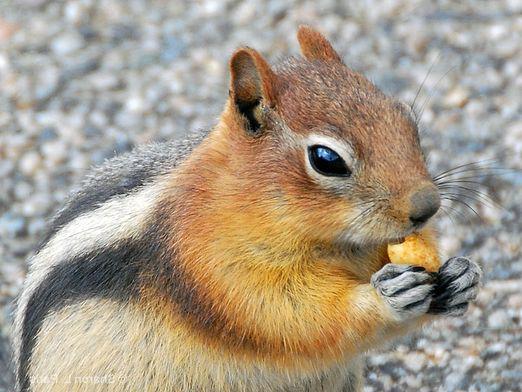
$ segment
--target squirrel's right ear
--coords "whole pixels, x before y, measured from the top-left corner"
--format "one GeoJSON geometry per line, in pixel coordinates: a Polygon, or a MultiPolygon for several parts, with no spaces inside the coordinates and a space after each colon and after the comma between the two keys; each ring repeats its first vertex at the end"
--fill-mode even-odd
{"type": "Polygon", "coordinates": [[[261,126],[260,112],[261,104],[270,107],[275,107],[275,96],[276,76],[268,63],[256,50],[249,48],[240,48],[232,56],[230,60],[230,71],[231,75],[230,92],[230,97],[238,110],[248,121],[249,131],[256,134],[261,126]]]}
{"type": "Polygon", "coordinates": [[[302,55],[309,60],[313,60],[334,61],[342,63],[342,59],[332,46],[328,39],[319,32],[307,25],[300,25],[297,34],[298,41],[300,45],[302,55]]]}

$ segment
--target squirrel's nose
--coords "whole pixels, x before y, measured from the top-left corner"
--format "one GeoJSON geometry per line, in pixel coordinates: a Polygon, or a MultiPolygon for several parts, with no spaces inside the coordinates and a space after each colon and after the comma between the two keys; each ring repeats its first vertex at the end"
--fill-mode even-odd
{"type": "Polygon", "coordinates": [[[433,184],[429,183],[415,190],[413,194],[410,197],[410,207],[409,220],[416,226],[423,224],[437,212],[441,204],[440,197],[438,190],[433,184]]]}

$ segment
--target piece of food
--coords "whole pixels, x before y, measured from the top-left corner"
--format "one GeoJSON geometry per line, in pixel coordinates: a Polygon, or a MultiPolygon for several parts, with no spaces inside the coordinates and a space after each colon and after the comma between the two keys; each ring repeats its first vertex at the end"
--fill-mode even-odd
{"type": "Polygon", "coordinates": [[[415,233],[405,238],[404,242],[399,244],[392,244],[388,245],[388,255],[391,262],[397,264],[405,264],[421,266],[430,272],[437,272],[441,264],[437,249],[432,244],[428,235],[415,233]]]}

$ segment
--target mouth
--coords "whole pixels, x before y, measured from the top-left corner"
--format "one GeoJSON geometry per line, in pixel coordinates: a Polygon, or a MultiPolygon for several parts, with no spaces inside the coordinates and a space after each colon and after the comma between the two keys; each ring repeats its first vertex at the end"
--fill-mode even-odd
{"type": "Polygon", "coordinates": [[[344,246],[361,247],[367,247],[402,244],[410,235],[420,232],[425,225],[426,224],[416,225],[403,225],[402,221],[398,226],[394,220],[386,229],[385,232],[377,233],[373,229],[370,233],[364,232],[355,232],[348,230],[337,237],[336,242],[344,246]]]}
{"type": "Polygon", "coordinates": [[[364,239],[363,241],[358,241],[352,237],[350,238],[342,237],[337,240],[337,244],[338,244],[344,248],[355,249],[363,249],[367,247],[383,246],[390,245],[396,245],[401,244],[405,242],[407,236],[413,234],[410,232],[402,236],[383,238],[373,241],[368,241],[368,239],[364,239]]]}
{"type": "Polygon", "coordinates": [[[412,223],[411,227],[412,231],[413,232],[417,232],[421,230],[423,228],[428,224],[428,221],[424,221],[422,222],[418,222],[412,223]]]}

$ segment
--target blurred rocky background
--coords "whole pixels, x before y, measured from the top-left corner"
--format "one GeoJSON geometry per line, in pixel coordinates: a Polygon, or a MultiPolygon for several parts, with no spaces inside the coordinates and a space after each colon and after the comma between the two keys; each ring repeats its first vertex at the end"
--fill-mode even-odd
{"type": "MultiPolygon", "coordinates": [[[[254,46],[274,62],[281,56],[298,53],[295,31],[300,22],[311,24],[328,35],[348,65],[362,71],[386,92],[411,104],[420,88],[415,107],[421,118],[423,142],[434,174],[464,163],[481,161],[482,170],[456,174],[475,192],[465,191],[457,197],[471,206],[478,215],[456,201],[438,215],[442,249],[446,255],[469,255],[483,266],[486,282],[478,301],[463,318],[441,320],[415,336],[402,340],[392,348],[368,356],[366,391],[519,391],[522,384],[522,263],[521,251],[522,203],[522,2],[518,0],[465,0],[277,1],[88,0],[62,1],[30,0],[0,0],[0,358],[6,356],[5,337],[9,335],[13,299],[20,289],[27,267],[27,259],[37,244],[49,218],[90,166],[149,141],[183,137],[188,130],[214,125],[227,96],[227,57],[240,45],[254,46]],[[500,206],[476,201],[484,194],[495,199],[500,206]]],[[[0,359],[0,392],[10,389],[11,381],[0,359]]]]}

